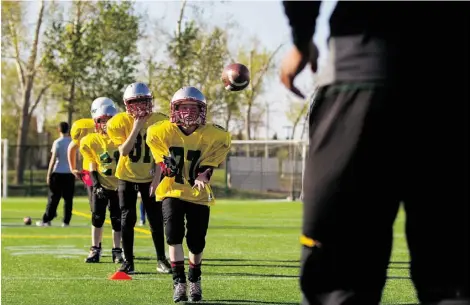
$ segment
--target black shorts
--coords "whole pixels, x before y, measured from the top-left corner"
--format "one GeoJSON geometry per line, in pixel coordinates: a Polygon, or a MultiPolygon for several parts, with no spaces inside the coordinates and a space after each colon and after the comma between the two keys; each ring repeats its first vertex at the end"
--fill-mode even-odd
{"type": "Polygon", "coordinates": [[[201,253],[205,246],[205,239],[209,224],[210,210],[209,206],[192,203],[175,198],[165,198],[162,203],[162,209],[165,226],[165,231],[168,245],[182,244],[185,234],[185,218],[186,220],[186,240],[190,251],[195,254],[201,253]]]}

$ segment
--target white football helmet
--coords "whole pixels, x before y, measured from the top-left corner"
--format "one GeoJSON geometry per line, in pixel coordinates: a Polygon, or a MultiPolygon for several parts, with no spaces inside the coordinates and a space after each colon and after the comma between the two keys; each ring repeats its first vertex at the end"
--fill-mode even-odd
{"type": "Polygon", "coordinates": [[[95,127],[98,132],[106,133],[106,124],[109,119],[118,113],[118,111],[113,101],[106,97],[101,97],[94,100],[92,104],[91,111],[91,115],[95,123],[95,127]]]}
{"type": "Polygon", "coordinates": [[[176,92],[172,98],[170,106],[170,121],[179,125],[187,126],[202,125],[206,124],[206,118],[207,106],[205,96],[197,88],[188,86],[180,89],[176,92]],[[180,105],[185,102],[196,103],[199,107],[199,111],[181,111],[179,108],[180,105]]]}
{"type": "Polygon", "coordinates": [[[146,84],[139,82],[128,85],[124,92],[123,99],[127,112],[135,118],[142,117],[147,115],[152,112],[152,106],[153,97],[151,91],[146,84]]]}

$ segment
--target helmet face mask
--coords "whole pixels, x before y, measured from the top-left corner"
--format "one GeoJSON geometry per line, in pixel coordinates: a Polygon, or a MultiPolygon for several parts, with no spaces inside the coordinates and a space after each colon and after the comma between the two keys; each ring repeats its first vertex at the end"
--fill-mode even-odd
{"type": "Polygon", "coordinates": [[[135,118],[144,117],[153,112],[153,105],[152,103],[153,97],[148,87],[143,83],[138,82],[129,85],[125,90],[123,97],[123,100],[126,108],[126,112],[135,118]]]}
{"type": "Polygon", "coordinates": [[[206,114],[207,108],[206,101],[204,96],[197,88],[193,87],[183,87],[175,93],[171,101],[170,110],[170,121],[179,125],[186,127],[204,125],[206,122],[206,114]]]}
{"type": "Polygon", "coordinates": [[[152,100],[148,98],[135,98],[137,99],[133,99],[125,101],[124,103],[126,107],[126,112],[135,118],[144,117],[151,113],[152,113],[153,109],[152,100]]]}
{"type": "Polygon", "coordinates": [[[106,134],[106,124],[108,120],[118,113],[114,103],[111,99],[107,98],[97,98],[92,104],[91,115],[95,123],[95,128],[98,133],[106,134]]]}
{"type": "Polygon", "coordinates": [[[96,119],[95,120],[95,127],[98,132],[105,134],[107,133],[107,121],[113,117],[111,116],[105,116],[107,115],[99,117],[96,119]]]}

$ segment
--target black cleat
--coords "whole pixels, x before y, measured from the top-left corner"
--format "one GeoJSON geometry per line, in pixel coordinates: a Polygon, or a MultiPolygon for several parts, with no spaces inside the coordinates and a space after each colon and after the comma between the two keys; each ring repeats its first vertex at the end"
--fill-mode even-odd
{"type": "Polygon", "coordinates": [[[163,259],[159,259],[157,262],[157,269],[156,267],[157,272],[167,274],[171,274],[172,272],[171,266],[167,259],[165,258],[163,259]]]}
{"type": "Polygon", "coordinates": [[[202,299],[202,292],[201,281],[200,279],[196,282],[189,282],[189,299],[191,302],[195,302],[203,300],[202,299]]]}
{"type": "Polygon", "coordinates": [[[124,261],[118,271],[123,272],[127,274],[134,274],[135,270],[134,269],[134,263],[129,261],[124,261]]]}
{"type": "Polygon", "coordinates": [[[85,263],[99,263],[100,258],[101,254],[101,250],[99,247],[93,246],[90,248],[90,252],[88,256],[85,260],[85,263]]]}
{"type": "Polygon", "coordinates": [[[185,283],[174,283],[174,287],[173,288],[174,290],[173,299],[175,303],[188,301],[187,292],[186,293],[187,288],[187,284],[185,283]]]}

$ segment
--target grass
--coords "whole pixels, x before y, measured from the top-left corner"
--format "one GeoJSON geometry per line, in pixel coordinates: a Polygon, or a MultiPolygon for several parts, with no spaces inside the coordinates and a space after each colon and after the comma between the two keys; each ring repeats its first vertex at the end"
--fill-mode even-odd
{"type": "MultiPolygon", "coordinates": [[[[137,274],[129,281],[111,281],[106,278],[118,268],[110,261],[111,226],[106,223],[103,242],[104,255],[100,264],[87,264],[83,262],[90,245],[90,220],[74,214],[70,228],[60,228],[60,218],[55,220],[52,227],[23,226],[22,219],[26,216],[33,216],[33,224],[43,214],[46,198],[13,198],[2,201],[2,262],[1,303],[6,305],[35,304],[87,305],[92,304],[114,305],[163,304],[172,304],[171,276],[155,273],[156,262],[152,241],[145,226],[143,232],[136,232],[135,247],[137,274]]],[[[234,305],[267,304],[300,304],[300,295],[297,278],[300,247],[298,241],[301,217],[301,203],[295,202],[234,201],[219,200],[211,212],[211,220],[203,265],[203,285],[205,301],[200,304],[227,304],[234,305]]],[[[401,211],[395,225],[395,240],[391,267],[388,272],[393,279],[388,280],[382,302],[386,304],[416,303],[415,293],[408,274],[407,263],[409,259],[403,232],[404,215],[401,211]]],[[[88,214],[89,208],[84,197],[75,200],[75,211],[88,214]]]]}

